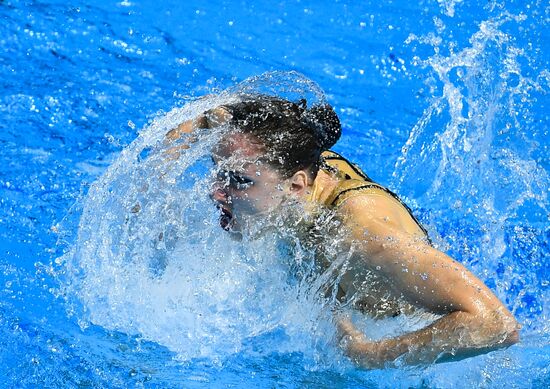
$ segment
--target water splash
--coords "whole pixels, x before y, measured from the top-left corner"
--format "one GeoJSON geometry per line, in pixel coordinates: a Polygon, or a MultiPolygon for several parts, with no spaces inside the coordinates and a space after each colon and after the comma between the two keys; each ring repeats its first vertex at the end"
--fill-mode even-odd
{"type": "Polygon", "coordinates": [[[116,158],[106,171],[91,187],[80,205],[82,210],[76,242],[69,253],[57,261],[61,267],[58,276],[63,282],[63,293],[73,304],[82,324],[93,323],[108,329],[139,335],[169,347],[182,359],[208,358],[214,361],[253,346],[255,338],[275,337],[268,351],[300,351],[314,359],[326,358],[326,344],[331,341],[333,329],[330,312],[318,301],[317,286],[304,281],[310,274],[298,281],[292,281],[292,267],[299,261],[307,268],[313,257],[308,250],[294,250],[291,262],[278,233],[265,233],[254,239],[235,239],[220,228],[217,211],[209,196],[214,175],[210,152],[223,135],[226,127],[200,131],[166,145],[165,135],[169,130],[207,110],[232,101],[237,93],[270,93],[289,98],[306,97],[310,104],[324,100],[323,91],[300,74],[274,72],[247,80],[235,88],[197,100],[156,119],[139,133],[139,137],[116,158]],[[167,157],[166,148],[185,145],[176,157],[167,157]]]}
{"type": "MultiPolygon", "coordinates": [[[[405,43],[415,48],[417,44],[433,46],[434,54],[424,59],[416,56],[412,62],[427,70],[426,86],[432,97],[422,116],[410,133],[393,172],[394,185],[410,192],[429,212],[428,225],[436,222],[451,227],[435,239],[441,247],[470,266],[512,309],[529,330],[540,331],[548,308],[548,289],[542,285],[545,276],[544,263],[548,253],[545,240],[548,235],[548,189],[550,181],[538,148],[541,133],[532,117],[531,109],[538,96],[546,93],[548,82],[548,70],[537,71],[529,52],[516,44],[514,32],[521,31],[528,22],[528,15],[504,12],[480,23],[479,28],[470,38],[467,46],[460,49],[452,39],[452,30],[446,28],[440,19],[435,20],[437,32],[422,36],[410,35],[405,43]],[[519,258],[518,245],[530,247],[529,259],[519,258]],[[442,48],[450,52],[444,56],[442,48]],[[512,264],[521,264],[521,270],[512,264]]],[[[432,235],[442,228],[432,225],[432,235]]]]}
{"type": "MultiPolygon", "coordinates": [[[[250,79],[224,92],[199,99],[156,119],[139,133],[139,137],[127,147],[91,187],[83,200],[77,239],[69,252],[57,261],[62,269],[57,273],[63,284],[62,292],[72,304],[82,326],[93,323],[108,329],[138,335],[168,347],[184,361],[199,358],[220,361],[235,353],[301,352],[312,369],[349,364],[336,346],[333,310],[337,304],[338,285],[349,264],[354,250],[342,250],[344,230],[332,212],[327,210],[315,220],[314,244],[298,239],[300,229],[306,228],[311,236],[312,219],[300,203],[290,203],[269,217],[250,221],[240,234],[223,232],[218,221],[219,214],[209,197],[215,173],[210,153],[230,128],[226,125],[200,130],[167,143],[166,135],[170,130],[210,109],[233,101],[239,93],[268,93],[295,99],[307,97],[310,105],[325,101],[321,89],[297,73],[274,72],[250,79]],[[331,260],[323,265],[317,256],[321,251],[331,260]]],[[[434,320],[434,316],[421,314],[379,321],[357,315],[355,320],[369,337],[378,338],[416,329],[434,320]]],[[[361,281],[367,288],[370,282],[366,279],[361,281]]]]}
{"type": "Polygon", "coordinates": [[[440,7],[444,9],[447,16],[454,17],[455,13],[455,6],[458,4],[462,3],[463,0],[437,0],[438,4],[439,3],[440,7]]]}

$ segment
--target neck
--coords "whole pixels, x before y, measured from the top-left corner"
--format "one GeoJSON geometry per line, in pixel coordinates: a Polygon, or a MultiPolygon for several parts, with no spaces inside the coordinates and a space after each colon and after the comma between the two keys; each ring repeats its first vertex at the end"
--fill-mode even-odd
{"type": "Polygon", "coordinates": [[[322,204],[324,204],[327,199],[332,193],[335,187],[338,183],[338,179],[334,176],[320,169],[316,177],[308,188],[306,197],[307,201],[322,204]]]}

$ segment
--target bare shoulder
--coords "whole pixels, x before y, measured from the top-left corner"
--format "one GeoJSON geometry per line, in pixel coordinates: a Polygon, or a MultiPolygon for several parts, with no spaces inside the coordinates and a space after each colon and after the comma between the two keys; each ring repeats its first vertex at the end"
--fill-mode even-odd
{"type": "Polygon", "coordinates": [[[409,234],[415,236],[423,236],[423,232],[401,203],[381,189],[375,189],[360,193],[348,198],[339,205],[336,212],[341,215],[346,224],[354,229],[367,229],[372,233],[383,236],[399,233],[409,234]]]}

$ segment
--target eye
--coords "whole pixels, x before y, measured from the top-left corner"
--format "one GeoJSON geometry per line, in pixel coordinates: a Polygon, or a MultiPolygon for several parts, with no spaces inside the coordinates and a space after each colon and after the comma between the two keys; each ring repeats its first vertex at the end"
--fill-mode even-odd
{"type": "Polygon", "coordinates": [[[248,188],[254,184],[253,180],[247,177],[233,171],[219,170],[217,173],[217,180],[224,182],[228,186],[238,190],[243,190],[248,188]]]}
{"type": "Polygon", "coordinates": [[[225,170],[218,170],[216,174],[216,177],[218,181],[226,181],[228,178],[228,172],[225,170]]]}
{"type": "Polygon", "coordinates": [[[230,185],[240,190],[246,189],[253,185],[254,181],[244,176],[242,176],[236,173],[233,173],[230,177],[230,185]]]}

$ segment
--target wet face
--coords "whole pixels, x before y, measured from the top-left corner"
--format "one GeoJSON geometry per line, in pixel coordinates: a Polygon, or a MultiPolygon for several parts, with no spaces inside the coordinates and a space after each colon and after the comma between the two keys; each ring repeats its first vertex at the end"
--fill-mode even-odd
{"type": "Polygon", "coordinates": [[[292,191],[291,179],[285,179],[264,160],[265,152],[263,145],[251,135],[239,133],[234,133],[226,136],[214,151],[213,156],[217,171],[216,178],[212,191],[212,197],[221,211],[220,224],[225,229],[233,229],[238,228],[241,220],[248,216],[267,215],[274,211],[292,191]]]}

